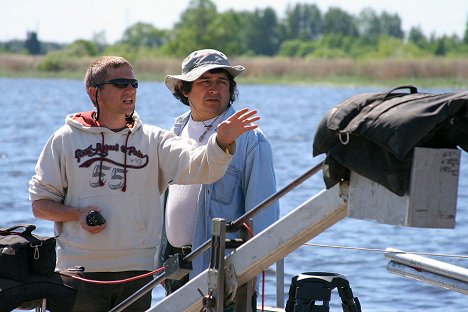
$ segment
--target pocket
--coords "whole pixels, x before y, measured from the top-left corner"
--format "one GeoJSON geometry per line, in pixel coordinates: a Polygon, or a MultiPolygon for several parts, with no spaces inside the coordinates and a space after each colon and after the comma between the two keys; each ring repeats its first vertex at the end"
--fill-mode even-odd
{"type": "Polygon", "coordinates": [[[229,166],[224,176],[213,184],[212,199],[215,201],[225,205],[230,205],[232,202],[234,197],[235,191],[238,186],[240,182],[240,178],[241,174],[240,170],[229,166]]]}
{"type": "Polygon", "coordinates": [[[79,199],[79,206],[83,207],[92,205],[101,208],[101,213],[106,220],[106,227],[103,231],[96,234],[91,234],[83,230],[78,222],[68,222],[64,223],[64,233],[61,234],[61,239],[65,239],[76,248],[81,248],[91,250],[112,250],[119,249],[121,250],[146,247],[148,240],[146,240],[147,223],[155,219],[151,212],[144,213],[140,199],[137,195],[127,194],[116,194],[112,196],[92,196],[79,199]]]}

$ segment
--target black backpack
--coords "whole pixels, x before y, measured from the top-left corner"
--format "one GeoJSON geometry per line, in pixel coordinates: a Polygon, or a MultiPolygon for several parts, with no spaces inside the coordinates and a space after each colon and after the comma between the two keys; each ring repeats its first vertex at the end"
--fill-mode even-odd
{"type": "Polygon", "coordinates": [[[340,181],[349,179],[350,169],[382,185],[396,194],[402,196],[408,192],[408,184],[414,147],[445,148],[461,148],[468,152],[468,92],[458,92],[438,94],[428,93],[419,93],[415,86],[401,86],[387,92],[359,94],[346,99],[335,106],[320,121],[313,141],[313,156],[326,153],[324,176],[324,180],[328,189],[340,181]],[[402,89],[409,89],[410,93],[396,92],[402,89]]]}

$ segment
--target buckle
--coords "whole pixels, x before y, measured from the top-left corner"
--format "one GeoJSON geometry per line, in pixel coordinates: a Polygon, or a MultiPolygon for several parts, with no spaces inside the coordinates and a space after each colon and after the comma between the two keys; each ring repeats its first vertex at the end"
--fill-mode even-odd
{"type": "Polygon", "coordinates": [[[190,254],[192,250],[191,246],[184,246],[180,248],[180,253],[184,255],[184,256],[190,254]]]}

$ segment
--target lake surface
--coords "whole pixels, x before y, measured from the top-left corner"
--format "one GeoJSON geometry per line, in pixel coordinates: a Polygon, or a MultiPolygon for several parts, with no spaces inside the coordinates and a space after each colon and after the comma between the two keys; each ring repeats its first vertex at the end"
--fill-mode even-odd
{"type": "MultiPolygon", "coordinates": [[[[0,78],[1,99],[0,106],[6,122],[0,130],[0,228],[20,223],[34,223],[37,227],[36,234],[53,235],[53,222],[33,219],[28,198],[28,181],[34,173],[34,167],[42,147],[53,131],[63,124],[65,115],[73,112],[91,110],[92,105],[84,91],[83,82],[79,80],[27,79],[0,78]]],[[[348,278],[354,294],[360,300],[363,311],[468,311],[468,297],[462,294],[401,277],[388,272],[386,266],[388,262],[382,252],[303,246],[285,258],[285,290],[286,296],[292,276],[303,272],[318,271],[339,273],[348,278]]],[[[384,89],[363,88],[239,85],[240,95],[235,104],[236,109],[247,107],[257,109],[261,118],[259,124],[269,139],[273,149],[278,188],[281,189],[324,158],[312,158],[312,142],[318,122],[330,108],[345,98],[363,92],[380,91],[384,89]]],[[[408,228],[346,218],[311,240],[312,244],[338,245],[352,247],[383,249],[391,247],[406,251],[445,254],[468,255],[468,154],[463,151],[459,184],[456,223],[456,229],[430,229],[408,228]]],[[[137,110],[144,122],[158,125],[163,128],[170,128],[173,118],[186,110],[186,106],[175,100],[163,84],[158,82],[141,82],[138,91],[137,110]]],[[[325,187],[320,173],[312,177],[280,200],[282,217],[325,187]]],[[[266,274],[265,304],[271,306],[276,304],[273,266],[266,274]]],[[[438,257],[434,259],[467,268],[467,259],[452,257],[438,257]]],[[[338,294],[332,292],[331,311],[342,311],[338,294]]],[[[154,303],[164,297],[162,286],[157,286],[153,292],[154,303]]],[[[451,91],[447,90],[420,90],[434,92],[451,91]]]]}

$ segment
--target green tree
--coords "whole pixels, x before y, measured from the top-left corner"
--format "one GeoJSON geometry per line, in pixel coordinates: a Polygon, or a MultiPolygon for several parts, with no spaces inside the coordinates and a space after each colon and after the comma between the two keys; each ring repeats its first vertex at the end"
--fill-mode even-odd
{"type": "Polygon", "coordinates": [[[301,40],[296,39],[292,39],[290,40],[286,40],[281,43],[279,50],[278,55],[288,57],[292,57],[299,56],[298,52],[303,41],[301,40]]]}
{"type": "Polygon", "coordinates": [[[351,15],[344,11],[338,8],[332,7],[326,13],[324,17],[324,27],[323,29],[324,35],[328,35],[337,34],[345,36],[356,37],[358,36],[358,32],[355,18],[351,15]]]}
{"type": "Polygon", "coordinates": [[[64,49],[64,53],[70,56],[80,57],[89,56],[94,56],[98,55],[99,51],[99,50],[95,43],[91,41],[79,39],[75,41],[69,45],[64,49]]]}
{"type": "Polygon", "coordinates": [[[163,48],[166,54],[181,56],[186,55],[195,50],[203,48],[213,47],[216,43],[211,41],[208,29],[211,22],[216,19],[217,13],[216,5],[211,0],[191,0],[186,10],[181,15],[180,21],[176,24],[168,42],[163,48]]]}
{"type": "Polygon", "coordinates": [[[296,39],[288,40],[282,42],[278,55],[288,57],[305,57],[313,53],[317,48],[317,40],[311,41],[307,41],[296,39]]]}
{"type": "Polygon", "coordinates": [[[48,53],[47,53],[37,66],[37,69],[40,71],[58,72],[62,71],[66,69],[68,60],[70,60],[70,57],[69,57],[64,53],[60,51],[52,51],[48,53]]]}
{"type": "Polygon", "coordinates": [[[363,9],[360,13],[358,17],[358,26],[359,32],[361,37],[366,38],[370,42],[374,42],[382,32],[381,26],[380,19],[374,9],[369,7],[363,9]]]}
{"type": "Polygon", "coordinates": [[[207,41],[213,43],[211,47],[221,51],[230,56],[235,55],[240,55],[247,52],[245,33],[243,30],[245,24],[245,20],[242,13],[238,13],[230,9],[229,11],[219,14],[216,17],[208,26],[207,41]]]}
{"type": "Polygon", "coordinates": [[[276,13],[272,8],[268,7],[264,9],[256,9],[253,13],[245,15],[245,33],[248,49],[256,55],[263,55],[270,56],[275,55],[278,51],[280,43],[279,32],[279,26],[276,13]]]}
{"type": "Polygon", "coordinates": [[[396,14],[390,14],[386,12],[383,12],[380,17],[381,33],[382,35],[386,35],[388,36],[397,38],[402,39],[404,38],[404,33],[401,27],[401,21],[400,17],[396,14]]]}
{"type": "Polygon", "coordinates": [[[320,46],[327,49],[334,50],[340,50],[347,54],[348,53],[352,50],[354,43],[356,40],[356,38],[351,36],[344,36],[340,34],[331,34],[323,36],[320,40],[319,45],[320,46]]]}
{"type": "Polygon", "coordinates": [[[361,36],[356,39],[351,40],[350,48],[347,51],[347,56],[348,56],[354,59],[361,59],[365,58],[375,52],[377,48],[379,41],[379,36],[375,37],[365,37],[361,36]]]}
{"type": "Polygon", "coordinates": [[[437,56],[445,56],[447,53],[446,42],[444,37],[442,38],[438,38],[435,43],[435,47],[434,54],[437,56]]]}
{"type": "Polygon", "coordinates": [[[15,39],[13,40],[12,40],[2,43],[3,48],[1,49],[5,51],[5,52],[17,54],[22,54],[26,52],[25,45],[24,46],[25,42],[24,40],[19,40],[15,39]]]}
{"type": "Polygon", "coordinates": [[[468,17],[467,20],[464,34],[463,38],[463,42],[464,44],[468,44],[468,17]]]}
{"type": "Polygon", "coordinates": [[[443,40],[445,48],[445,51],[447,56],[455,55],[459,52],[457,51],[462,51],[463,42],[462,41],[456,34],[452,34],[451,36],[445,36],[447,35],[442,36],[439,40],[443,40]]]}
{"type": "Polygon", "coordinates": [[[323,24],[323,20],[320,9],[314,4],[297,4],[292,8],[288,5],[286,12],[286,16],[284,21],[285,35],[285,39],[291,39],[312,40],[317,38],[322,32],[323,24]]]}
{"type": "Polygon", "coordinates": [[[39,55],[41,52],[41,45],[38,39],[37,34],[36,32],[28,32],[27,34],[27,38],[24,44],[25,48],[28,52],[29,54],[34,55],[39,55]]]}
{"type": "Polygon", "coordinates": [[[117,44],[106,47],[103,52],[104,55],[117,55],[121,56],[125,58],[131,62],[135,62],[137,59],[142,48],[136,48],[130,45],[121,43],[117,43],[117,44]]]}
{"type": "Polygon", "coordinates": [[[423,49],[428,47],[428,41],[424,34],[419,26],[417,27],[412,27],[409,32],[408,35],[408,41],[423,49]]]}
{"type": "Polygon", "coordinates": [[[156,28],[152,25],[147,23],[143,23],[139,22],[131,26],[124,31],[121,41],[121,43],[129,45],[135,47],[146,47],[157,48],[163,45],[167,40],[167,32],[156,28]]]}
{"type": "Polygon", "coordinates": [[[406,43],[399,39],[394,37],[386,36],[379,36],[379,43],[376,50],[369,53],[368,57],[381,58],[415,58],[428,56],[431,54],[421,49],[412,43],[406,43]]]}

